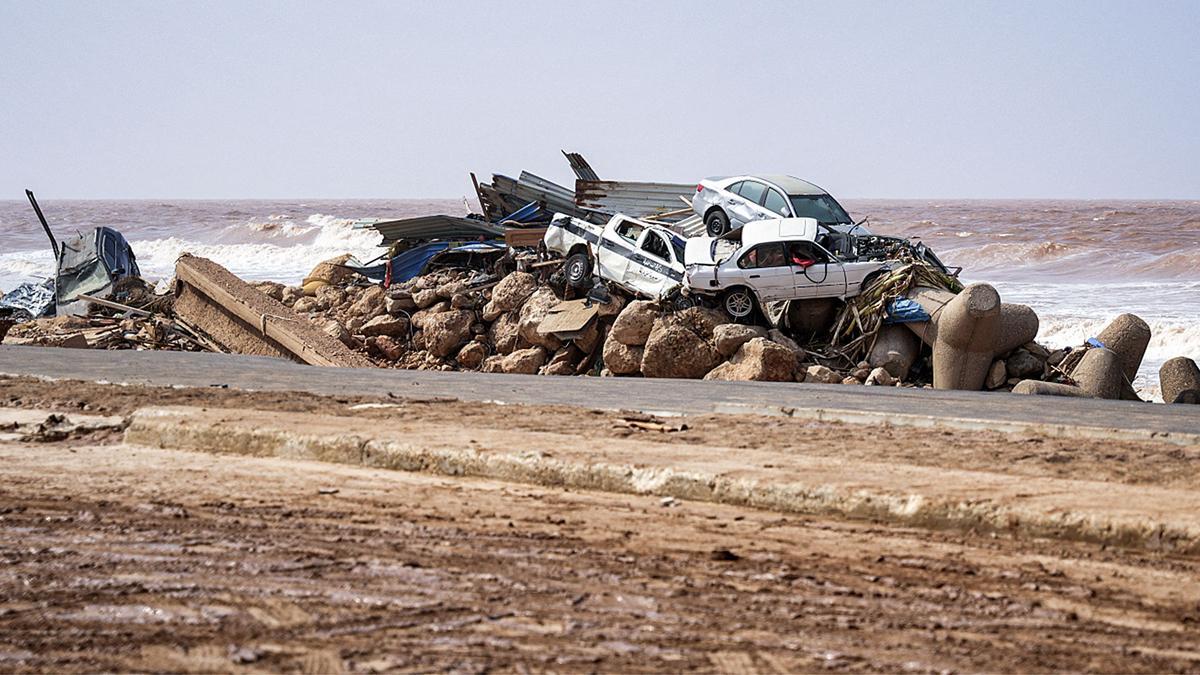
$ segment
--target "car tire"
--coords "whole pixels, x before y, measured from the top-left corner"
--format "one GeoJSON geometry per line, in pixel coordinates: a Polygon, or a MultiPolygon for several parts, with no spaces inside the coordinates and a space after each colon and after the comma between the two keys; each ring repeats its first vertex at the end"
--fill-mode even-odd
{"type": "Polygon", "coordinates": [[[564,272],[568,284],[575,288],[586,288],[591,286],[591,258],[585,253],[577,253],[568,257],[564,266],[564,272]]]}
{"type": "Polygon", "coordinates": [[[716,237],[720,236],[729,231],[730,225],[728,216],[719,208],[712,211],[706,215],[704,220],[706,231],[709,236],[716,237]]]}
{"type": "Polygon", "coordinates": [[[739,322],[748,320],[754,315],[756,304],[753,294],[748,288],[738,287],[728,291],[722,296],[721,305],[725,312],[739,322]]]}

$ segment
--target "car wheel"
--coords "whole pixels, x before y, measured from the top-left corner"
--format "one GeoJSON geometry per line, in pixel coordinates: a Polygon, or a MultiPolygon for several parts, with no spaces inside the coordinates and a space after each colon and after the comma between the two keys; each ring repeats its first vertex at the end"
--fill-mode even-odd
{"type": "Polygon", "coordinates": [[[591,261],[588,255],[584,253],[577,253],[569,256],[565,264],[565,274],[568,284],[576,288],[590,287],[591,267],[591,261]]]}
{"type": "Polygon", "coordinates": [[[715,209],[705,217],[705,223],[706,231],[709,236],[716,237],[724,234],[729,231],[729,220],[725,213],[719,209],[715,209]]]}
{"type": "Polygon", "coordinates": [[[750,291],[744,288],[737,288],[729,291],[723,296],[722,305],[726,312],[735,319],[740,320],[746,319],[753,314],[755,307],[754,299],[750,291]]]}

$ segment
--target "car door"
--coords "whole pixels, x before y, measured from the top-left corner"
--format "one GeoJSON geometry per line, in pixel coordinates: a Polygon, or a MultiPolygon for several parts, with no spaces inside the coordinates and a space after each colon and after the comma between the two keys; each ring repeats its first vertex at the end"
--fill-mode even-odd
{"type": "Polygon", "coordinates": [[[727,201],[726,211],[730,218],[732,230],[738,228],[749,222],[764,219],[763,211],[760,204],[767,190],[767,186],[760,182],[752,180],[746,180],[733,186],[736,190],[727,201]]]}
{"type": "Polygon", "coordinates": [[[627,220],[619,220],[610,226],[605,227],[597,247],[597,259],[598,273],[601,278],[623,284],[630,271],[631,259],[644,228],[641,224],[627,220]]]}
{"type": "Polygon", "coordinates": [[[791,298],[794,292],[793,270],[786,260],[784,244],[780,242],[769,242],[757,245],[742,255],[738,262],[738,266],[743,269],[747,283],[756,293],[761,302],[791,298]]]}
{"type": "Polygon", "coordinates": [[[791,208],[789,202],[779,190],[769,187],[767,190],[762,203],[762,210],[770,215],[767,217],[782,217],[786,218],[791,216],[791,208]]]}
{"type": "Polygon", "coordinates": [[[822,247],[811,241],[795,241],[788,244],[788,258],[793,273],[794,289],[794,298],[823,298],[844,296],[846,288],[846,273],[843,263],[822,247]]]}
{"type": "Polygon", "coordinates": [[[632,258],[626,278],[630,287],[644,294],[655,297],[661,296],[674,282],[671,277],[672,269],[671,246],[661,233],[649,229],[642,233],[636,254],[632,258]]]}

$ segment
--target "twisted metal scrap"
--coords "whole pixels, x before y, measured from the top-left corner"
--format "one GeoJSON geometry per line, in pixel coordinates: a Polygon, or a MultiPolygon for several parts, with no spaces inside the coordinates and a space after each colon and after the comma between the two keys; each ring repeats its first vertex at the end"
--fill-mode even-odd
{"type": "Polygon", "coordinates": [[[832,329],[829,347],[832,352],[852,363],[863,360],[872,348],[883,325],[888,305],[895,299],[905,297],[912,288],[919,286],[941,288],[956,293],[962,290],[963,286],[957,279],[940,271],[925,261],[907,256],[899,260],[902,264],[869,280],[858,296],[848,300],[840,311],[832,329]]]}

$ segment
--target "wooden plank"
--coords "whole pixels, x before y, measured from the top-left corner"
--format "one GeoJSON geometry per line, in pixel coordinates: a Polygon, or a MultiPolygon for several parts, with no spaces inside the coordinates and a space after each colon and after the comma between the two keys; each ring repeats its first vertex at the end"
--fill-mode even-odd
{"type": "Polygon", "coordinates": [[[83,299],[87,301],[104,307],[137,315],[148,317],[152,315],[151,312],[104,299],[81,293],[76,296],[76,299],[83,299]]]}
{"type": "Polygon", "coordinates": [[[583,330],[596,315],[598,311],[598,306],[584,299],[562,301],[548,310],[547,315],[539,325],[537,330],[541,334],[574,333],[583,330]]]}

